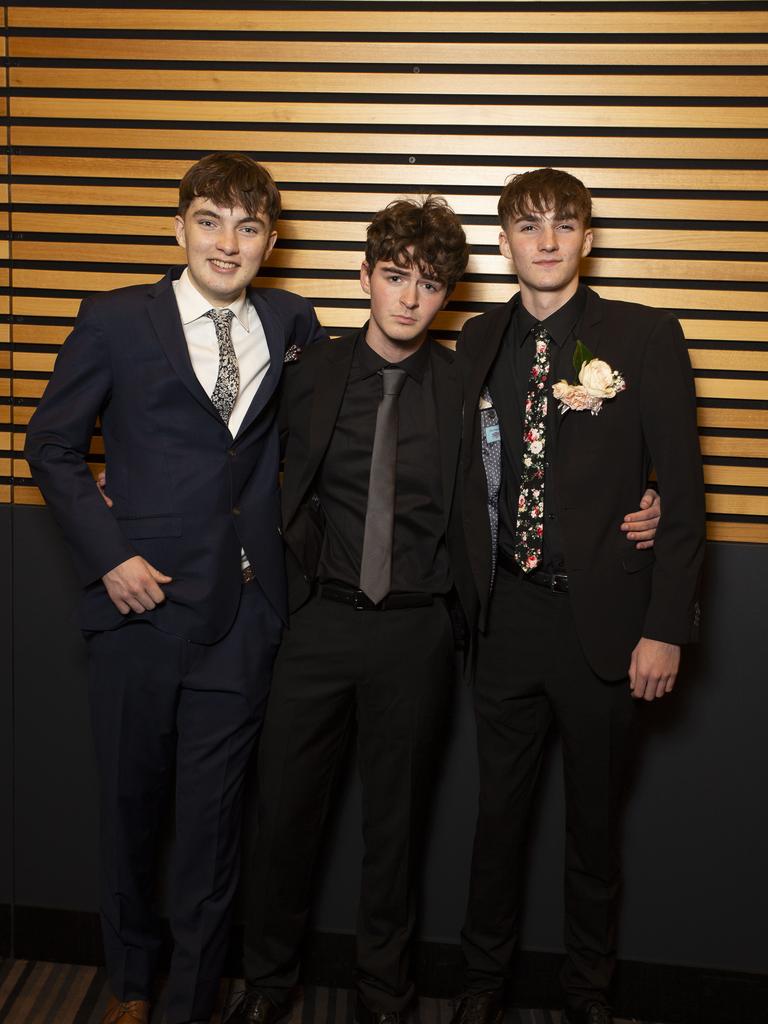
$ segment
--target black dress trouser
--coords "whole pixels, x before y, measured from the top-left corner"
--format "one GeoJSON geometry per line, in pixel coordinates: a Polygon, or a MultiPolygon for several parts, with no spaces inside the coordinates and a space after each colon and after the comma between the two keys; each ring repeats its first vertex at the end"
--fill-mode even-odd
{"type": "Polygon", "coordinates": [[[415,920],[414,879],[422,828],[446,711],[452,699],[455,664],[452,628],[445,602],[399,610],[361,611],[316,596],[293,616],[277,659],[258,757],[259,815],[246,870],[245,976],[249,984],[279,1004],[287,1002],[298,979],[300,946],[311,905],[313,874],[320,840],[347,740],[357,724],[357,756],[362,785],[364,854],[357,931],[358,993],[374,1012],[401,1011],[414,995],[408,968],[408,946],[415,920]]]}
{"type": "Polygon", "coordinates": [[[567,956],[560,978],[568,1005],[578,1008],[605,997],[615,961],[615,922],[620,873],[619,834],[622,789],[630,757],[635,707],[627,681],[605,682],[594,674],[583,655],[574,625],[569,596],[533,584],[499,568],[486,635],[480,637],[475,694],[480,781],[479,810],[472,865],[468,910],[462,937],[469,991],[499,989],[506,979],[519,932],[520,898],[530,807],[541,762],[544,738],[554,719],[562,740],[566,810],[565,917],[564,942],[567,956]]]}

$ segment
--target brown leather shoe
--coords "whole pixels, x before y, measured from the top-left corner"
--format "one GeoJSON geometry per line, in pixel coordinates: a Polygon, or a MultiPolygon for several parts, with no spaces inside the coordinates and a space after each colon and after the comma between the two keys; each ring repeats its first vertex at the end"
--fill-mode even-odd
{"type": "Polygon", "coordinates": [[[148,1000],[139,1000],[121,1001],[112,996],[100,1024],[149,1024],[150,1004],[148,1000]]]}

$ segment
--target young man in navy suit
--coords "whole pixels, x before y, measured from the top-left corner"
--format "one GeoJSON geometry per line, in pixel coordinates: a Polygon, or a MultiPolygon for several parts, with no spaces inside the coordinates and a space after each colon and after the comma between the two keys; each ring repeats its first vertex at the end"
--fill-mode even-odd
{"type": "Polygon", "coordinates": [[[160,940],[152,907],[159,824],[174,775],[176,818],[169,908],[174,945],[168,988],[168,1024],[208,1021],[213,1010],[229,934],[230,906],[237,880],[243,772],[263,716],[273,661],[287,613],[278,483],[279,441],[275,417],[277,388],[286,355],[325,336],[309,303],[288,292],[249,286],[274,244],[281,196],[267,171],[244,155],[220,153],[204,157],[187,172],[181,184],[175,235],[188,256],[186,269],[173,269],[157,284],[127,288],[85,299],[44,396],[29,425],[26,453],[34,476],[70,546],[84,590],[78,619],[88,644],[93,728],[101,781],[102,919],[107,966],[114,996],[103,1018],[104,1024],[146,1023],[160,940]],[[99,417],[109,466],[110,508],[102,499],[86,464],[92,430],[99,417]]]}
{"type": "Polygon", "coordinates": [[[503,990],[519,928],[521,879],[528,814],[547,730],[554,719],[562,737],[566,804],[564,1023],[611,1024],[607,995],[614,964],[620,857],[618,834],[623,782],[631,756],[632,723],[639,701],[654,701],[673,690],[682,646],[698,635],[697,591],[704,546],[704,497],[692,373],[680,325],[671,314],[640,305],[606,300],[579,282],[580,261],[592,248],[591,197],[581,181],[550,168],[515,176],[502,191],[500,250],[511,261],[521,289],[510,302],[468,322],[459,341],[457,361],[465,377],[464,460],[464,527],[472,570],[474,617],[480,628],[474,693],[480,768],[480,801],[467,915],[461,939],[467,963],[467,994],[460,1002],[452,1024],[499,1024],[503,1010],[503,990]],[[653,549],[632,547],[616,528],[626,507],[654,467],[665,507],[653,549]]]}

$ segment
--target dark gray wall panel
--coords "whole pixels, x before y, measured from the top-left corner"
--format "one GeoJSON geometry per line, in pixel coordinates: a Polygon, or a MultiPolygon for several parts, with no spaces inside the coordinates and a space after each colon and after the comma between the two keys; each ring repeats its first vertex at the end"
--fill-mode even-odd
{"type": "Polygon", "coordinates": [[[63,541],[47,509],[14,508],[14,628],[16,827],[16,902],[21,905],[84,910],[97,909],[98,850],[95,771],[88,716],[84,646],[72,617],[79,590],[63,541]]]}
{"type": "Polygon", "coordinates": [[[10,908],[12,897],[13,806],[12,802],[13,782],[12,681],[12,612],[11,589],[12,555],[12,515],[10,506],[0,506],[0,956],[7,955],[10,950],[10,908]]]}
{"type": "MultiPolygon", "coordinates": [[[[768,773],[768,745],[764,740],[768,695],[764,680],[768,649],[762,581],[768,571],[768,550],[756,545],[711,545],[705,591],[705,640],[688,658],[675,697],[642,709],[643,733],[626,821],[626,874],[620,952],[627,959],[760,971],[768,964],[767,900],[763,866],[768,862],[768,827],[763,790],[768,773]]],[[[70,617],[77,590],[64,548],[45,509],[15,509],[16,586],[17,900],[20,904],[88,910],[96,908],[96,793],[87,708],[82,644],[70,617]],[[38,573],[20,571],[23,566],[45,566],[44,587],[38,573]]],[[[476,764],[470,694],[457,683],[455,707],[430,826],[424,875],[421,933],[428,940],[456,943],[463,916],[476,801],[476,764]]],[[[532,825],[523,944],[527,949],[558,950],[561,944],[563,800],[558,746],[553,743],[543,771],[532,825]]],[[[350,932],[355,924],[361,850],[358,782],[352,765],[329,831],[319,881],[313,925],[321,931],[350,932]]]]}

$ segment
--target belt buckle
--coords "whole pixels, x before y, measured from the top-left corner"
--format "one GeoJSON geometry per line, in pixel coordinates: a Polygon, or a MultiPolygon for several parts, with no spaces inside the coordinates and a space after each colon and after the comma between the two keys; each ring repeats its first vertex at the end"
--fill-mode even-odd
{"type": "Polygon", "coordinates": [[[356,610],[376,610],[376,605],[367,596],[362,590],[355,590],[352,595],[352,607],[356,610]]]}
{"type": "Polygon", "coordinates": [[[568,592],[568,579],[567,574],[552,573],[550,588],[552,592],[560,592],[564,593],[568,592]]]}

